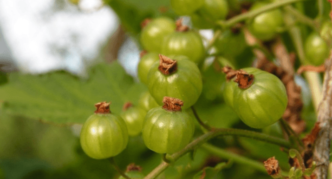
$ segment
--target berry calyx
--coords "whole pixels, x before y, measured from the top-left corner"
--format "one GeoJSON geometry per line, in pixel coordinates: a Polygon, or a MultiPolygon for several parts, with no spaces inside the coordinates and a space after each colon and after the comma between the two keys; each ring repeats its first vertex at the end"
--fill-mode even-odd
{"type": "Polygon", "coordinates": [[[96,103],[95,106],[96,108],[95,113],[98,114],[104,114],[111,113],[109,106],[110,106],[110,103],[104,102],[98,102],[100,103],[96,103]]]}
{"type": "Polygon", "coordinates": [[[159,54],[160,63],[159,64],[159,68],[158,66],[159,71],[165,75],[169,75],[175,72],[176,72],[177,68],[177,62],[174,60],[173,60],[170,58],[163,55],[159,54]]]}
{"type": "Polygon", "coordinates": [[[182,24],[182,18],[176,21],[176,31],[181,32],[186,32],[190,30],[188,26],[182,24]]]}
{"type": "Polygon", "coordinates": [[[137,171],[141,172],[142,170],[142,168],[140,166],[136,165],[133,163],[132,163],[128,165],[126,171],[127,172],[133,171],[137,171]]]}
{"type": "Polygon", "coordinates": [[[151,19],[147,18],[143,20],[140,25],[141,25],[141,28],[144,28],[147,24],[151,22],[151,19]]]}
{"type": "Polygon", "coordinates": [[[223,71],[226,75],[226,77],[228,81],[235,77],[234,82],[238,83],[238,87],[242,89],[246,89],[250,87],[252,84],[254,80],[254,76],[252,74],[248,74],[248,73],[242,70],[234,70],[230,67],[225,67],[224,66],[223,71]]]}
{"type": "Polygon", "coordinates": [[[165,96],[163,99],[163,101],[164,105],[162,107],[163,109],[171,111],[181,111],[181,106],[183,106],[183,101],[179,100],[181,99],[173,98],[165,96]]]}
{"type": "Polygon", "coordinates": [[[126,102],[128,103],[125,103],[123,107],[123,111],[125,111],[129,108],[133,106],[131,102],[126,102]]]}

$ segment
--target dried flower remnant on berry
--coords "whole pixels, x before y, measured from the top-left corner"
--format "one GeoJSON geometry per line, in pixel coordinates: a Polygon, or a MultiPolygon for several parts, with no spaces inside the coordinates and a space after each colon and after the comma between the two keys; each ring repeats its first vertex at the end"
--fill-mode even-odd
{"type": "Polygon", "coordinates": [[[142,168],[141,167],[136,165],[133,163],[129,164],[127,167],[126,172],[135,171],[141,172],[142,170],[142,168]]]}
{"type": "Polygon", "coordinates": [[[252,74],[248,74],[248,73],[242,70],[234,70],[230,67],[227,66],[223,68],[223,71],[226,75],[227,82],[228,81],[234,78],[235,76],[235,78],[234,82],[238,83],[238,85],[241,89],[245,89],[250,87],[252,84],[254,80],[254,76],[252,74]]]}
{"type": "Polygon", "coordinates": [[[104,102],[98,102],[100,103],[96,103],[95,106],[96,108],[95,113],[102,114],[110,113],[111,112],[109,107],[110,105],[110,103],[104,102]]]}
{"type": "Polygon", "coordinates": [[[181,32],[185,32],[190,30],[188,26],[182,24],[182,20],[184,19],[181,18],[177,20],[176,23],[176,31],[181,32]]]}
{"type": "Polygon", "coordinates": [[[123,111],[124,111],[133,106],[134,105],[130,102],[126,102],[128,103],[125,103],[123,107],[123,111]]]}
{"type": "Polygon", "coordinates": [[[147,18],[143,20],[140,25],[141,25],[141,28],[144,28],[147,24],[151,22],[151,19],[147,18]]]}
{"type": "Polygon", "coordinates": [[[165,96],[163,99],[163,104],[164,102],[163,109],[165,109],[171,111],[181,111],[181,106],[183,106],[183,101],[179,100],[181,99],[173,98],[165,96]]]}
{"type": "Polygon", "coordinates": [[[274,177],[278,176],[281,172],[280,171],[279,163],[278,160],[275,159],[275,157],[272,157],[270,158],[265,161],[264,162],[264,166],[267,171],[267,172],[270,176],[274,177]]]}
{"type": "Polygon", "coordinates": [[[146,50],[142,50],[140,53],[140,58],[141,58],[148,53],[146,50]]]}
{"type": "Polygon", "coordinates": [[[159,60],[160,58],[159,68],[158,66],[159,71],[165,75],[169,75],[173,73],[177,70],[177,62],[174,60],[170,59],[170,58],[163,55],[159,54],[159,60]]]}

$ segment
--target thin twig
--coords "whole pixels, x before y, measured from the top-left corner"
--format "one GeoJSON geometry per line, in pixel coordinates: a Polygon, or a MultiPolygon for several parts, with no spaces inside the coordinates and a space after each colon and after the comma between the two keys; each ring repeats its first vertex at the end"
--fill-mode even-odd
{"type": "Polygon", "coordinates": [[[119,168],[115,162],[113,157],[112,157],[109,159],[111,163],[117,172],[122,176],[127,179],[130,179],[130,177],[129,177],[119,168]]]}
{"type": "MultiPolygon", "coordinates": [[[[322,93],[321,84],[318,73],[312,72],[305,72],[305,76],[308,82],[310,88],[311,94],[315,109],[317,110],[319,102],[321,99],[322,93]]],[[[306,59],[303,47],[304,42],[301,36],[302,36],[302,32],[298,26],[293,26],[289,29],[289,33],[294,45],[301,64],[306,64],[306,59]]],[[[291,14],[285,14],[285,21],[286,25],[288,25],[293,24],[295,20],[294,19],[291,14]]]]}
{"type": "Polygon", "coordinates": [[[303,172],[303,174],[306,168],[302,157],[298,150],[294,149],[290,149],[289,152],[295,153],[297,155],[295,156],[298,161],[298,162],[300,165],[301,169],[303,172]]]}
{"type": "Polygon", "coordinates": [[[199,124],[207,130],[210,131],[211,129],[212,128],[201,120],[193,106],[191,108],[195,117],[199,124]]]}
{"type": "Polygon", "coordinates": [[[325,71],[325,65],[323,64],[320,66],[316,66],[308,65],[300,66],[298,70],[297,69],[297,74],[300,74],[307,71],[311,71],[320,73],[325,71]]]}
{"type": "MultiPolygon", "coordinates": [[[[213,129],[213,130],[206,133],[194,140],[190,143],[184,148],[178,152],[175,153],[168,157],[172,160],[170,161],[175,161],[181,157],[188,152],[192,150],[206,142],[212,138],[219,136],[224,136],[229,135],[246,137],[267,142],[278,145],[282,147],[284,147],[288,149],[290,147],[290,143],[286,140],[274,137],[264,134],[256,132],[246,130],[238,129],[224,129],[219,128],[217,129],[213,129]]],[[[146,176],[145,179],[153,179],[155,178],[167,168],[170,164],[163,161],[160,164],[146,176]]]]}
{"type": "Polygon", "coordinates": [[[299,21],[311,27],[315,30],[318,31],[318,24],[312,19],[306,16],[292,7],[293,6],[285,6],[284,8],[286,11],[287,12],[291,14],[299,21]]]}
{"type": "Polygon", "coordinates": [[[226,21],[219,21],[216,23],[222,27],[222,28],[226,28],[230,27],[235,24],[244,20],[252,18],[264,12],[274,9],[284,6],[288,4],[293,4],[291,3],[300,2],[304,0],[285,0],[283,1],[276,1],[273,3],[271,3],[261,8],[251,11],[242,14],[234,17],[226,21]]]}
{"type": "Polygon", "coordinates": [[[318,109],[318,113],[317,122],[319,122],[320,131],[318,136],[315,141],[314,152],[313,159],[318,165],[315,171],[317,178],[322,179],[326,179],[328,175],[329,158],[330,148],[330,144],[331,136],[330,136],[332,113],[331,114],[332,108],[332,82],[331,84],[332,78],[332,59],[330,59],[325,62],[326,68],[324,79],[323,88],[323,97],[319,105],[318,109]]]}
{"type": "Polygon", "coordinates": [[[303,143],[298,136],[294,131],[284,119],[280,119],[281,125],[286,132],[289,138],[290,139],[297,143],[296,144],[297,149],[299,149],[301,151],[305,150],[304,149],[304,145],[303,143]]]}
{"type": "Polygon", "coordinates": [[[222,30],[217,30],[214,34],[214,35],[210,41],[209,40],[208,44],[206,48],[208,52],[213,46],[216,40],[218,39],[222,32],[220,31],[222,30]]]}

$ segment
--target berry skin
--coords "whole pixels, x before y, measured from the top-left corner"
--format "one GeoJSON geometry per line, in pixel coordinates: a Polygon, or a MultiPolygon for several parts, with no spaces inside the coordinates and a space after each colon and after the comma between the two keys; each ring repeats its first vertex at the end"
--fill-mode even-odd
{"type": "Polygon", "coordinates": [[[192,14],[192,13],[200,8],[204,4],[204,0],[194,0],[196,1],[190,0],[171,0],[171,6],[174,11],[179,15],[188,15],[192,14]]]}
{"type": "Polygon", "coordinates": [[[138,64],[138,76],[141,82],[145,84],[147,84],[147,79],[148,73],[150,69],[154,62],[159,61],[159,55],[157,53],[151,52],[153,53],[148,53],[142,56],[138,64]]]}
{"type": "Polygon", "coordinates": [[[161,46],[163,41],[166,36],[175,31],[176,27],[175,23],[173,20],[166,17],[160,17],[152,20],[142,29],[140,40],[142,44],[143,48],[150,52],[155,52],[159,53],[161,50],[161,46]]]}
{"type": "Polygon", "coordinates": [[[149,72],[148,77],[148,88],[150,93],[158,104],[162,105],[162,103],[164,96],[167,96],[180,99],[184,102],[183,110],[190,107],[195,104],[202,91],[202,79],[201,74],[197,66],[185,56],[176,56],[169,58],[160,54],[160,62],[155,62],[149,72]],[[172,65],[169,64],[172,63],[172,65]]]}
{"type": "Polygon", "coordinates": [[[82,128],[80,136],[80,140],[81,146],[84,152],[90,157],[96,159],[103,159],[118,155],[121,152],[126,148],[128,141],[128,135],[127,128],[125,122],[121,118],[114,115],[110,113],[109,108],[109,103],[102,102],[96,104],[97,109],[95,114],[91,115],[84,124],[82,128]]]}
{"type": "Polygon", "coordinates": [[[125,121],[128,131],[128,133],[130,136],[134,136],[138,135],[141,131],[143,127],[144,117],[145,119],[146,112],[144,109],[134,106],[131,105],[131,103],[126,103],[124,109],[124,111],[120,114],[121,118],[125,121]]]}
{"type": "MultiPolygon", "coordinates": [[[[282,10],[277,9],[262,13],[258,15],[249,21],[248,25],[249,27],[249,31],[257,38],[265,41],[273,39],[277,34],[280,27],[282,27],[283,23],[283,15],[281,11],[282,10]]],[[[257,2],[252,6],[250,10],[254,10],[263,7],[269,3],[261,2],[257,2]]]]}
{"type": "Polygon", "coordinates": [[[187,31],[183,32],[174,32],[165,38],[162,47],[162,51],[161,49],[162,54],[167,56],[174,55],[181,55],[186,56],[192,61],[198,64],[204,59],[205,55],[205,49],[201,38],[199,34],[195,32],[191,31],[187,31]]]}
{"type": "Polygon", "coordinates": [[[233,81],[233,79],[227,82],[225,87],[224,94],[224,98],[227,104],[231,106],[243,122],[249,126],[253,128],[263,128],[273,124],[279,120],[282,116],[287,106],[288,100],[285,87],[281,81],[275,76],[267,72],[254,68],[246,68],[242,70],[245,74],[249,74],[250,83],[245,89],[241,88],[241,79],[246,79],[244,78],[249,76],[241,76],[242,73],[233,78],[240,79],[239,84],[233,81]]]}
{"type": "MultiPolygon", "coordinates": [[[[166,153],[171,154],[176,152],[180,150],[186,146],[190,141],[193,135],[195,127],[195,124],[191,115],[185,111],[180,109],[167,109],[164,104],[164,107],[159,107],[151,109],[147,114],[145,120],[143,129],[142,134],[145,145],[151,150],[157,153],[166,153]]],[[[166,97],[163,99],[165,103],[165,101],[166,97]]]]}
{"type": "Polygon", "coordinates": [[[191,14],[191,18],[194,26],[201,29],[209,29],[214,27],[216,21],[225,19],[225,18],[228,13],[228,5],[226,1],[227,0],[204,0],[203,6],[195,13],[191,14]]]}
{"type": "Polygon", "coordinates": [[[139,106],[145,110],[148,111],[153,108],[158,107],[159,105],[151,95],[149,92],[144,92],[146,93],[143,93],[139,99],[138,106],[139,106]]]}
{"type": "Polygon", "coordinates": [[[313,65],[318,66],[324,63],[324,62],[328,57],[329,53],[329,49],[327,44],[318,34],[314,33],[311,33],[307,38],[305,42],[304,51],[305,49],[306,59],[313,65]]]}

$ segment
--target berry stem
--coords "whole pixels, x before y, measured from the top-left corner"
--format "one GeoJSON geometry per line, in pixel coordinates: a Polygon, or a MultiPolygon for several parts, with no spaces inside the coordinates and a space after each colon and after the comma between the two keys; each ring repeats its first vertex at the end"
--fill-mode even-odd
{"type": "Polygon", "coordinates": [[[309,26],[315,30],[317,31],[319,30],[318,28],[318,24],[312,19],[306,16],[292,7],[293,6],[287,5],[289,6],[285,6],[284,8],[286,11],[287,12],[291,14],[295,17],[296,17],[297,20],[309,26]]]}
{"type": "Polygon", "coordinates": [[[296,156],[295,157],[298,161],[298,162],[300,165],[301,170],[304,172],[306,168],[302,157],[298,150],[294,149],[290,149],[289,151],[290,153],[294,153],[296,156]]]}
{"type": "Polygon", "coordinates": [[[113,157],[112,157],[109,159],[112,165],[118,173],[122,176],[127,179],[129,179],[131,178],[127,176],[118,166],[115,162],[113,157]]]}
{"type": "MultiPolygon", "coordinates": [[[[228,135],[246,137],[255,139],[263,141],[270,143],[275,144],[282,147],[288,148],[290,147],[290,143],[286,140],[274,137],[264,134],[256,132],[246,130],[238,129],[215,128],[197,138],[190,143],[184,148],[178,152],[175,153],[169,156],[170,161],[175,161],[187,153],[211,139],[218,136],[224,136],[228,135]]],[[[170,164],[163,161],[160,164],[146,176],[145,179],[153,179],[155,178],[167,168],[170,164]]]]}
{"type": "Polygon", "coordinates": [[[207,130],[210,131],[212,128],[201,120],[193,106],[191,108],[195,117],[199,124],[207,130]]]}
{"type": "Polygon", "coordinates": [[[254,17],[257,15],[270,10],[278,8],[285,5],[303,1],[304,0],[285,0],[283,1],[277,1],[273,3],[271,3],[261,8],[251,11],[242,14],[234,17],[226,21],[218,21],[217,24],[223,28],[227,28],[237,23],[254,17]]]}

